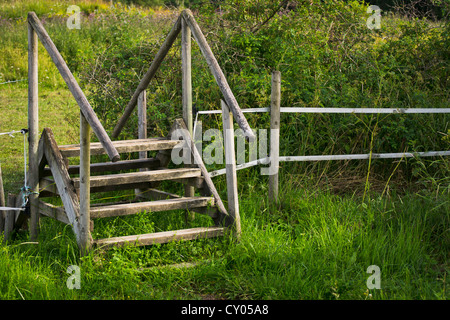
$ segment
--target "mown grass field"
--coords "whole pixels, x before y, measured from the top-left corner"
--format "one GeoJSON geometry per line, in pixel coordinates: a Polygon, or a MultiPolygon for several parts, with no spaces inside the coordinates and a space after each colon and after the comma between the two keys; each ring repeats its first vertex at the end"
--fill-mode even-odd
{"type": "MultiPolygon", "coordinates": [[[[81,258],[71,228],[53,220],[42,218],[38,244],[29,242],[27,231],[21,231],[8,244],[0,243],[0,299],[23,300],[41,299],[132,300],[184,299],[301,300],[317,299],[330,300],[446,300],[450,297],[448,286],[450,242],[450,203],[448,179],[433,180],[424,163],[419,162],[416,168],[426,181],[409,179],[401,189],[403,175],[392,169],[393,179],[380,180],[372,170],[367,183],[365,174],[354,176],[342,169],[341,181],[333,180],[326,164],[306,171],[304,166],[283,163],[280,173],[280,202],[270,211],[267,200],[267,176],[260,175],[259,167],[238,171],[238,183],[242,232],[240,242],[229,236],[221,238],[143,247],[107,250],[95,249],[88,255],[81,258]],[[81,288],[70,290],[67,286],[67,268],[72,265],[80,266],[81,288]],[[366,282],[371,275],[366,269],[374,264],[380,268],[381,289],[369,289],[366,282]]],[[[79,138],[79,109],[58,75],[52,71],[51,63],[41,46],[43,74],[40,90],[40,128],[51,127],[59,144],[76,143],[79,138]]],[[[96,224],[94,237],[100,237],[184,228],[184,212],[176,211],[168,214],[142,213],[131,217],[107,219],[96,224]]],[[[27,82],[0,84],[0,133],[27,127],[27,82]]],[[[6,192],[18,193],[23,181],[23,137],[18,133],[14,138],[0,135],[0,159],[6,192]]],[[[3,65],[1,71],[14,79],[26,77],[26,56],[20,55],[13,59],[12,39],[17,39],[20,35],[4,32],[2,42],[9,45],[0,48],[9,54],[2,59],[13,66],[3,65]]],[[[222,176],[213,179],[222,198],[226,200],[226,184],[222,176]]],[[[11,17],[23,17],[21,9],[6,6],[11,17]]],[[[197,216],[191,226],[205,225],[204,217],[197,216]]],[[[103,197],[126,197],[127,193],[112,193],[103,197]]],[[[373,160],[372,169],[385,160],[373,160]]],[[[34,9],[46,13],[45,5],[34,9]]],[[[26,6],[24,1],[16,1],[19,5],[26,6]]],[[[387,168],[396,168],[393,161],[387,168]]],[[[288,139],[298,141],[292,134],[288,139]]],[[[27,30],[18,22],[21,31],[27,30]]],[[[17,52],[26,52],[22,46],[17,52]]],[[[9,24],[5,30],[12,30],[9,24]]],[[[175,190],[177,186],[167,185],[175,190]]]]}

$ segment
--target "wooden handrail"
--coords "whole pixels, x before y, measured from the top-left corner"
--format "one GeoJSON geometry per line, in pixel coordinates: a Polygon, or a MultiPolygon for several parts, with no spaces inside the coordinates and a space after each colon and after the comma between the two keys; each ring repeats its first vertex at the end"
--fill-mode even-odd
{"type": "Polygon", "coordinates": [[[146,89],[159,68],[162,62],[166,56],[169,50],[172,46],[177,37],[181,30],[181,17],[179,16],[175,23],[155,57],[150,67],[140,82],[131,99],[127,105],[125,109],[123,114],[116,125],[113,131],[112,136],[113,138],[117,138],[122,130],[125,124],[135,107],[140,93],[146,89]]]}
{"type": "Polygon", "coordinates": [[[70,70],[40,21],[34,12],[28,12],[28,23],[35,31],[43,45],[46,49],[74,97],[78,104],[84,116],[106,151],[110,159],[114,162],[119,160],[121,157],[113,145],[110,138],[101,124],[96,114],[84,94],[70,70]]]}

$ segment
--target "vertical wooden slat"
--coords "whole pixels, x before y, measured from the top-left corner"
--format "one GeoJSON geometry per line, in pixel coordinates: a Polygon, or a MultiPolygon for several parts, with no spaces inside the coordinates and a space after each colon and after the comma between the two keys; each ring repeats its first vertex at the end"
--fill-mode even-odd
{"type": "Polygon", "coordinates": [[[35,241],[38,235],[39,217],[38,195],[39,187],[38,149],[39,137],[38,118],[39,120],[38,111],[38,37],[32,26],[28,22],[28,108],[29,160],[28,183],[31,194],[29,195],[30,211],[31,218],[30,223],[30,240],[35,241]]]}
{"type": "MultiPolygon", "coordinates": [[[[191,67],[191,31],[189,27],[184,19],[181,20],[182,27],[181,36],[182,34],[181,45],[182,71],[182,97],[183,115],[183,119],[187,127],[189,133],[192,138],[193,134],[193,123],[192,100],[192,90],[191,67]]],[[[194,187],[187,185],[185,187],[185,197],[192,197],[195,195],[195,191],[194,187]]],[[[195,218],[195,214],[192,212],[186,211],[185,215],[186,223],[195,218]]],[[[193,158],[191,157],[191,165],[193,162],[193,158]]]]}
{"type": "Polygon", "coordinates": [[[90,226],[90,142],[91,128],[85,117],[80,112],[80,189],[79,193],[80,199],[80,205],[79,240],[79,246],[83,254],[89,250],[91,245],[90,226]]]}
{"type": "MultiPolygon", "coordinates": [[[[5,201],[4,190],[2,177],[1,164],[0,165],[0,207],[4,207],[6,206],[5,201]]],[[[4,211],[0,210],[0,236],[4,229],[5,217],[4,211]]]]}
{"type": "Polygon", "coordinates": [[[271,106],[270,119],[270,158],[269,179],[268,196],[270,205],[276,203],[278,199],[278,191],[279,151],[279,142],[280,120],[280,109],[281,87],[281,73],[278,71],[274,71],[272,74],[271,106]]]}
{"type": "Polygon", "coordinates": [[[238,197],[237,184],[235,149],[234,137],[233,116],[225,102],[221,101],[225,148],[226,174],[228,202],[228,213],[232,221],[231,222],[235,229],[235,233],[238,239],[239,239],[241,231],[240,220],[238,197]]]}
{"type": "MultiPolygon", "coordinates": [[[[146,94],[146,90],[144,90],[139,94],[137,105],[138,103],[138,138],[141,139],[146,139],[147,137],[147,107],[146,94]]],[[[147,158],[147,151],[143,151],[139,152],[139,159],[143,159],[147,158]]]]}
{"type": "MultiPolygon", "coordinates": [[[[143,90],[139,95],[137,100],[138,116],[138,139],[147,139],[147,107],[146,90],[143,90]]],[[[139,159],[147,159],[148,151],[139,151],[139,159]]],[[[135,189],[135,194],[137,198],[145,191],[141,189],[135,189]]],[[[139,171],[147,171],[147,168],[140,168],[139,171]]]]}

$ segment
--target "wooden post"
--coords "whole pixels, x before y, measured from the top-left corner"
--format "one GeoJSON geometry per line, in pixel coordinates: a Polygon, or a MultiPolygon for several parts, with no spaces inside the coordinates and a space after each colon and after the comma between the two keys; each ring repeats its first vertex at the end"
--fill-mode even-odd
{"type": "Polygon", "coordinates": [[[30,240],[33,241],[37,240],[39,225],[39,209],[38,202],[39,180],[38,155],[39,131],[38,124],[39,120],[38,111],[38,37],[32,26],[28,22],[28,111],[29,159],[28,182],[31,194],[29,195],[30,211],[30,240]]]}
{"type": "Polygon", "coordinates": [[[228,212],[237,238],[239,239],[241,232],[239,208],[238,198],[237,183],[236,165],[235,150],[234,137],[233,116],[225,102],[221,101],[225,148],[226,174],[228,202],[228,212]]]}
{"type": "MultiPolygon", "coordinates": [[[[184,19],[181,20],[182,30],[181,48],[182,68],[182,95],[183,115],[183,119],[188,129],[190,136],[193,137],[193,124],[192,101],[192,90],[191,67],[191,32],[189,27],[184,19]]],[[[195,194],[195,190],[193,186],[185,185],[185,197],[193,197],[195,194]]],[[[186,223],[195,218],[195,214],[192,212],[186,211],[185,215],[186,223]]],[[[186,166],[191,167],[193,164],[193,160],[192,155],[190,159],[191,164],[186,166]]]]}
{"type": "MultiPolygon", "coordinates": [[[[0,165],[0,207],[4,207],[6,206],[4,192],[3,182],[2,178],[1,163],[0,165]]],[[[5,217],[4,211],[0,210],[0,236],[3,231],[4,231],[5,217]]]]}
{"type": "Polygon", "coordinates": [[[281,73],[278,71],[274,71],[272,74],[271,105],[270,122],[270,158],[269,181],[268,195],[269,199],[269,204],[272,205],[278,201],[278,186],[279,156],[279,141],[280,119],[280,108],[281,86],[281,73]]]}
{"type": "MultiPolygon", "coordinates": [[[[5,211],[6,215],[5,217],[4,236],[4,240],[5,242],[9,240],[10,240],[11,235],[14,228],[16,210],[8,210],[10,211],[5,211]]],[[[16,196],[13,194],[8,194],[7,206],[10,207],[15,207],[16,201],[16,196]]]]}
{"type": "Polygon", "coordinates": [[[80,188],[79,192],[80,200],[80,209],[79,232],[79,244],[82,254],[86,254],[90,248],[91,244],[90,227],[90,142],[91,128],[85,117],[80,112],[80,188]]]}
{"type": "MultiPolygon", "coordinates": [[[[137,105],[138,103],[138,139],[146,139],[147,137],[147,109],[146,90],[144,90],[139,94],[137,105]]],[[[143,159],[147,158],[147,151],[140,151],[139,154],[139,159],[143,159]]]]}

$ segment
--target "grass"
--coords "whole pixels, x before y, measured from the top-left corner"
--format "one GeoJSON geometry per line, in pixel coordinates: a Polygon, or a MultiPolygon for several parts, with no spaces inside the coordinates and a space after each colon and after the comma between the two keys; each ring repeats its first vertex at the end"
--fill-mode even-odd
{"type": "MultiPolygon", "coordinates": [[[[80,259],[71,229],[51,220],[44,219],[38,245],[22,244],[26,236],[8,246],[2,246],[0,265],[2,281],[1,295],[5,299],[117,299],[274,299],[449,299],[446,278],[448,271],[448,199],[408,195],[394,199],[378,198],[362,204],[358,198],[337,196],[323,190],[310,190],[297,186],[291,177],[283,176],[280,208],[273,214],[268,213],[263,182],[255,178],[248,185],[249,189],[241,191],[242,239],[237,243],[231,237],[137,248],[114,249],[106,252],[95,250],[87,257],[80,259]],[[73,264],[81,267],[81,290],[66,289],[67,267],[73,264]],[[371,264],[381,268],[381,290],[368,290],[366,284],[369,275],[366,271],[371,264]],[[172,268],[165,266],[182,263],[198,263],[192,268],[172,268]]],[[[132,223],[129,219],[128,224],[139,228],[139,221],[147,221],[148,217],[139,214],[132,223]]],[[[173,213],[168,220],[175,224],[182,220],[182,213],[173,213]]],[[[104,231],[109,233],[115,224],[104,224],[104,231]]]]}
{"type": "MultiPolygon", "coordinates": [[[[291,174],[288,167],[281,171],[280,202],[271,214],[268,209],[266,177],[260,176],[256,167],[238,172],[242,232],[239,243],[230,237],[134,248],[113,249],[108,251],[97,249],[85,257],[80,257],[71,228],[53,220],[42,219],[39,244],[28,244],[28,232],[20,232],[13,242],[0,245],[0,299],[289,299],[449,299],[447,279],[450,242],[448,233],[449,221],[449,202],[445,189],[432,194],[425,191],[398,195],[393,191],[382,197],[375,193],[367,194],[364,203],[359,195],[337,195],[324,187],[308,187],[314,184],[299,175],[291,174]],[[66,271],[70,265],[78,265],[81,271],[81,290],[68,290],[65,284],[69,276],[66,271]],[[366,282],[370,274],[365,272],[370,265],[378,265],[381,271],[381,289],[367,289],[366,282]],[[185,268],[167,267],[190,262],[193,267],[185,268]]],[[[52,127],[59,143],[76,142],[77,108],[68,98],[68,92],[62,89],[56,92],[43,92],[40,113],[44,125],[52,127]],[[56,113],[63,121],[57,121],[56,113]]],[[[125,219],[104,219],[96,224],[95,238],[184,227],[183,212],[176,211],[168,214],[141,214],[125,219]]],[[[21,173],[21,138],[2,137],[1,157],[6,190],[11,191],[21,173]]],[[[23,123],[25,111],[20,109],[26,97],[26,88],[16,84],[1,88],[2,103],[16,112],[2,112],[5,116],[0,122],[2,129],[12,122],[23,123]]],[[[226,199],[224,177],[217,177],[215,181],[223,199],[226,199]]],[[[198,217],[192,225],[204,225],[208,221],[198,217]]]]}

